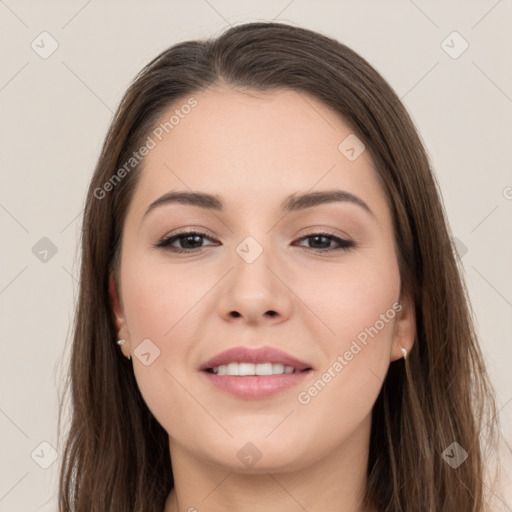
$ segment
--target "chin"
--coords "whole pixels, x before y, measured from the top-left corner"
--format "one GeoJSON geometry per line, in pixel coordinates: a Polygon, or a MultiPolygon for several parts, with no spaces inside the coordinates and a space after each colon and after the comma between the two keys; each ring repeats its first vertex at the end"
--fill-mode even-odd
{"type": "Polygon", "coordinates": [[[210,460],[212,464],[225,467],[227,470],[243,474],[254,474],[279,473],[298,470],[314,462],[314,456],[308,461],[307,453],[302,453],[298,448],[307,446],[298,439],[287,436],[287,442],[284,442],[283,438],[277,435],[271,434],[267,440],[263,435],[259,437],[244,436],[226,440],[226,444],[212,443],[215,448],[214,452],[204,453],[203,457],[210,460]]]}

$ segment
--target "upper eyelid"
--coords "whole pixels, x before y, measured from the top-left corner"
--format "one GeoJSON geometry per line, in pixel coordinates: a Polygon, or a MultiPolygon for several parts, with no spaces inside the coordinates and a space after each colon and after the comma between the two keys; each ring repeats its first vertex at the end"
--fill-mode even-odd
{"type": "MultiPolygon", "coordinates": [[[[163,236],[161,240],[166,240],[181,236],[192,235],[198,235],[212,240],[216,240],[215,238],[207,233],[197,230],[192,229],[188,230],[182,231],[168,235],[163,236]]],[[[319,229],[309,231],[299,236],[298,239],[310,236],[319,235],[334,237],[342,239],[344,235],[338,235],[325,230],[319,229]]],[[[349,239],[348,235],[346,235],[349,239]]]]}
{"type": "Polygon", "coordinates": [[[179,231],[170,235],[165,235],[162,239],[162,240],[166,240],[174,238],[178,238],[181,236],[194,235],[198,235],[211,240],[217,240],[212,236],[205,232],[201,230],[190,229],[183,231],[179,231]]]}
{"type": "MultiPolygon", "coordinates": [[[[298,238],[300,238],[317,234],[323,234],[344,239],[351,240],[352,238],[349,234],[338,228],[324,228],[319,225],[308,228],[308,231],[300,235],[298,238]],[[334,233],[333,231],[337,231],[339,233],[334,233]]],[[[164,236],[160,240],[165,240],[175,236],[191,234],[196,234],[205,236],[212,239],[216,239],[215,235],[209,234],[209,229],[202,227],[196,227],[193,225],[164,236]]]]}

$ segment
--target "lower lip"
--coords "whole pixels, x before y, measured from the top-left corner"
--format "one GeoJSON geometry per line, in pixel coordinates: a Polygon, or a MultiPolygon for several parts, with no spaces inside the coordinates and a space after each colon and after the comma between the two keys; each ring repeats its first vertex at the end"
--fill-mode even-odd
{"type": "Polygon", "coordinates": [[[200,371],[209,382],[222,391],[239,398],[248,399],[260,399],[269,397],[288,389],[298,384],[302,381],[310,374],[312,370],[306,370],[298,373],[258,376],[240,376],[220,375],[204,371],[200,371]]]}

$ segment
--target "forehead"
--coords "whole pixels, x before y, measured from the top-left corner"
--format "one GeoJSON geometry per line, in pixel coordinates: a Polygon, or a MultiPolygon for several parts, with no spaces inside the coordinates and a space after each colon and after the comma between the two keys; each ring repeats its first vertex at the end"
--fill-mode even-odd
{"type": "Polygon", "coordinates": [[[256,201],[261,204],[273,198],[277,201],[292,192],[331,188],[340,188],[368,196],[381,194],[369,154],[365,151],[352,161],[340,149],[341,142],[354,135],[351,129],[336,112],[315,98],[302,92],[285,89],[264,92],[247,89],[232,89],[224,87],[215,87],[189,95],[175,102],[161,117],[150,134],[155,144],[143,161],[142,174],[134,198],[134,208],[146,206],[162,194],[171,190],[200,190],[245,202],[256,201]]]}

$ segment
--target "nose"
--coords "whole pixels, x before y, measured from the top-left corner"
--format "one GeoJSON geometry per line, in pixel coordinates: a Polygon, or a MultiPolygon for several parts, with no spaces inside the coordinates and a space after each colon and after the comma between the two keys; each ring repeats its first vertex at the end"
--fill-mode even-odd
{"type": "Polygon", "coordinates": [[[236,253],[233,259],[233,268],[221,282],[218,309],[219,315],[225,320],[231,322],[237,322],[255,326],[260,324],[269,323],[275,324],[285,321],[290,317],[293,306],[293,295],[290,276],[287,276],[283,266],[279,265],[276,258],[271,258],[268,250],[264,249],[257,259],[249,263],[236,253]]]}

